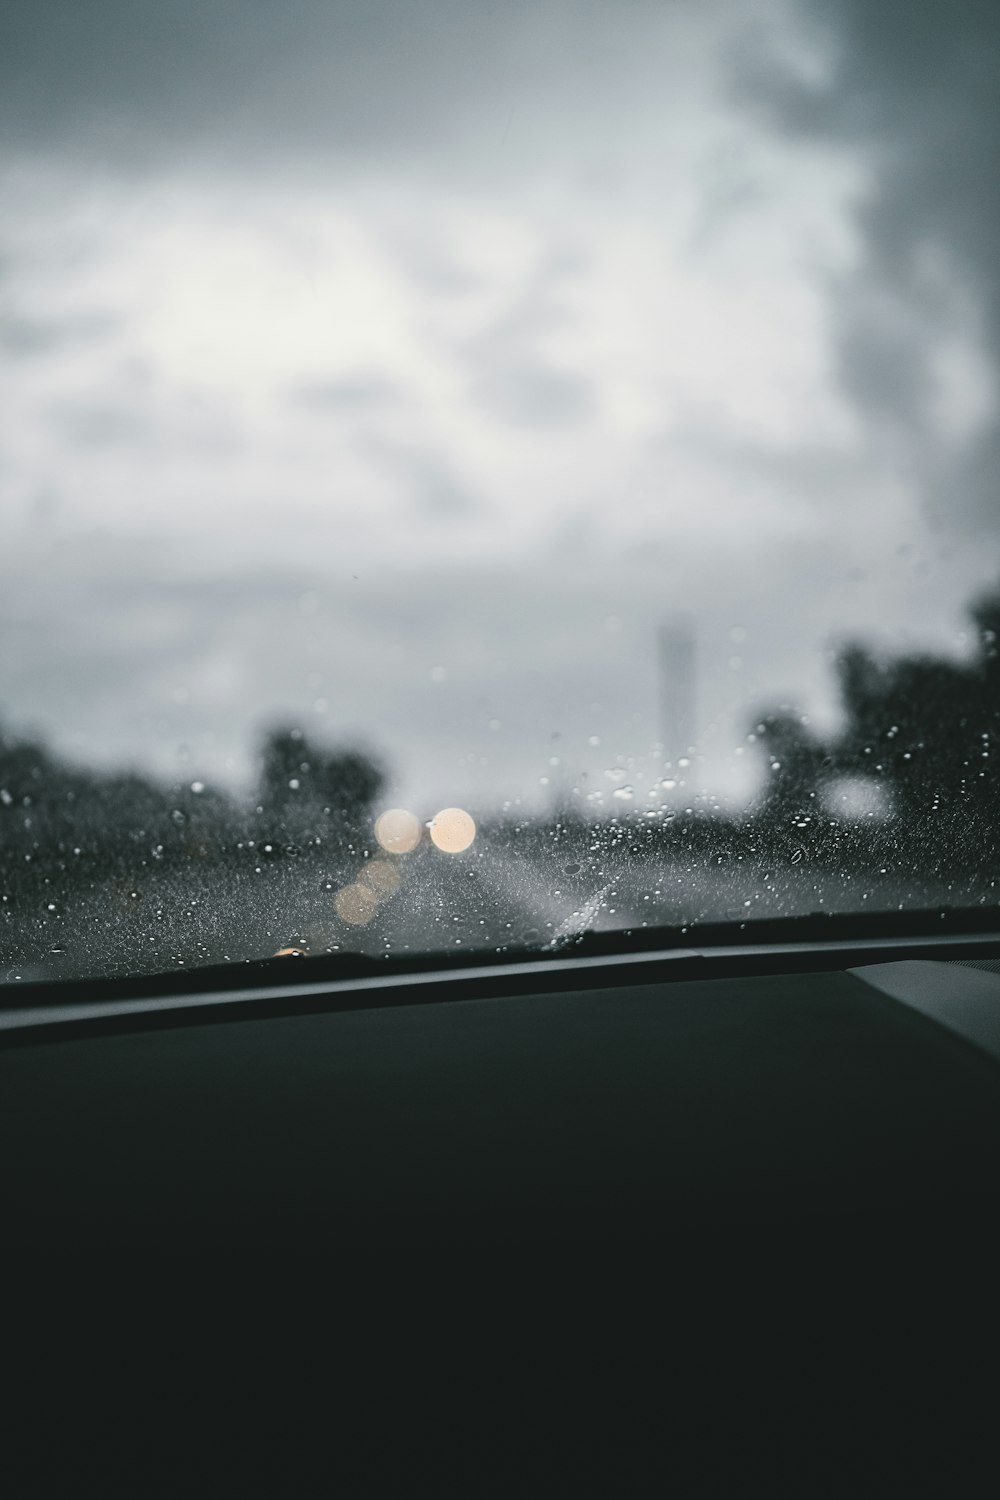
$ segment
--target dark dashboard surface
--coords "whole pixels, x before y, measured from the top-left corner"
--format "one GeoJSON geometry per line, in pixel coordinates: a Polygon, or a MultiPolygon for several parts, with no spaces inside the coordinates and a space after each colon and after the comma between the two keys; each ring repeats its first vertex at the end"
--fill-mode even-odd
{"type": "MultiPolygon", "coordinates": [[[[976,1230],[995,1218],[1000,1137],[1000,1063],[979,1044],[928,1014],[847,969],[635,982],[646,975],[614,966],[577,987],[571,973],[557,991],[508,984],[509,992],[353,1009],[258,1017],[217,1011],[192,1023],[106,1030],[49,1026],[5,1033],[0,1058],[0,1129],[7,1144],[0,1163],[7,1246],[60,1252],[111,1246],[190,1251],[209,1245],[317,1249],[348,1245],[444,1245],[545,1240],[639,1241],[679,1235],[688,1229],[811,1223],[868,1225],[900,1217],[976,1230]]],[[[887,969],[937,970],[945,984],[978,983],[1000,1014],[1000,977],[954,964],[902,964],[887,969]]]]}

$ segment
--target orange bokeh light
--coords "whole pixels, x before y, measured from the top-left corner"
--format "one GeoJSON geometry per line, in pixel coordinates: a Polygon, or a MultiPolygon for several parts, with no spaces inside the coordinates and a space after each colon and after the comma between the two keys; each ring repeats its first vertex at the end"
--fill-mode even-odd
{"type": "Polygon", "coordinates": [[[438,812],[431,822],[429,831],[432,841],[439,850],[450,854],[461,853],[471,846],[476,836],[476,825],[471,816],[461,808],[449,807],[438,812]]]}
{"type": "Polygon", "coordinates": [[[366,925],[375,914],[379,898],[372,890],[361,884],[351,884],[338,891],[334,899],[334,905],[338,918],[350,925],[366,925]]]}
{"type": "Polygon", "coordinates": [[[421,824],[413,813],[405,809],[389,809],[381,814],[376,821],[374,830],[377,841],[384,850],[391,854],[402,854],[410,852],[419,844],[421,836],[421,824]]]}

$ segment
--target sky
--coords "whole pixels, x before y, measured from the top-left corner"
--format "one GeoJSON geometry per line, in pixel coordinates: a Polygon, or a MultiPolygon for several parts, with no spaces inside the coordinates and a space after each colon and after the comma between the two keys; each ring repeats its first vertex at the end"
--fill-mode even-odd
{"type": "Polygon", "coordinates": [[[764,706],[789,701],[823,729],[837,720],[833,654],[844,639],[865,638],[883,650],[968,651],[966,602],[1000,577],[997,372],[1000,355],[1000,215],[994,185],[1000,138],[1000,19],[980,0],[875,7],[863,0],[370,0],[52,0],[0,3],[0,720],[80,761],[248,786],[261,725],[284,720],[331,742],[366,745],[387,764],[393,796],[430,814],[440,804],[547,806],[576,788],[599,809],[623,783],[644,792],[663,758],[656,638],[663,622],[685,621],[696,637],[697,717],[689,786],[737,803],[751,795],[760,769],[744,737],[764,706]]]}

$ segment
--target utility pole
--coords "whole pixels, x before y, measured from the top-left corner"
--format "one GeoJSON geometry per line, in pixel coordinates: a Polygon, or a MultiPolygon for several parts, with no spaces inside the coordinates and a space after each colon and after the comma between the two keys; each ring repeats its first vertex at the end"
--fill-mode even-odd
{"type": "Polygon", "coordinates": [[[682,757],[687,756],[696,739],[696,646],[693,622],[688,615],[678,615],[663,623],[659,632],[659,719],[664,758],[675,766],[682,757]]]}

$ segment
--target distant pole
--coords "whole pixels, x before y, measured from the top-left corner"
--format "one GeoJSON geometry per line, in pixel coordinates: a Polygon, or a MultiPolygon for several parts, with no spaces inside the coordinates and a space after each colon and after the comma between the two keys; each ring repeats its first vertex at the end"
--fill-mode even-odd
{"type": "Polygon", "coordinates": [[[696,671],[695,638],[693,623],[689,616],[677,616],[661,625],[659,633],[659,687],[660,693],[659,716],[664,759],[676,764],[696,742],[696,671]]]}

